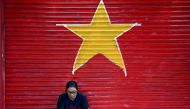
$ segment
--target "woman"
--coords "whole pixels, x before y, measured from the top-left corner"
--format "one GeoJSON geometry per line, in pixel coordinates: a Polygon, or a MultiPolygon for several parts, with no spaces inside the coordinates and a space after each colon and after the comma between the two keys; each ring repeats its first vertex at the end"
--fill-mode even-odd
{"type": "Polygon", "coordinates": [[[78,92],[78,86],[76,82],[74,81],[69,81],[66,86],[66,92],[59,96],[59,98],[57,104],[57,109],[89,109],[89,106],[86,96],[85,96],[82,94],[78,92]]]}

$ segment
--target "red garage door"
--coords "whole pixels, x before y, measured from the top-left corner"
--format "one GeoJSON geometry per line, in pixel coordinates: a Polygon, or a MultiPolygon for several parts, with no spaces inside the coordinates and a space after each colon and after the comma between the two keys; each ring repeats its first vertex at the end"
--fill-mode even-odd
{"type": "Polygon", "coordinates": [[[4,8],[5,14],[5,54],[6,58],[5,77],[5,109],[55,109],[58,96],[65,91],[65,83],[69,80],[76,80],[80,86],[79,90],[87,96],[91,109],[190,109],[190,91],[190,18],[190,0],[132,0],[106,0],[102,1],[98,0],[32,0],[5,0],[4,8]]]}

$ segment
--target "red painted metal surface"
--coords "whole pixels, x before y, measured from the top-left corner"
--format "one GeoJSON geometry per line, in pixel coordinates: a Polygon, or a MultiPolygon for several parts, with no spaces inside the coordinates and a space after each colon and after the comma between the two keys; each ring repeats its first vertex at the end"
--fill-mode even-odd
{"type": "Polygon", "coordinates": [[[0,11],[0,23],[1,27],[0,34],[0,56],[1,54],[0,61],[0,109],[4,109],[5,102],[5,98],[3,97],[5,97],[4,88],[5,90],[4,85],[5,85],[4,82],[5,82],[4,79],[5,78],[4,73],[4,65],[3,67],[4,63],[4,58],[2,54],[4,53],[3,50],[3,43],[4,39],[3,41],[4,37],[4,16],[3,11],[4,3],[3,5],[4,1],[5,0],[0,0],[0,8],[1,6],[0,11]]]}
{"type": "Polygon", "coordinates": [[[104,0],[104,2],[112,23],[133,23],[137,22],[143,25],[140,27],[135,27],[126,33],[119,37],[118,41],[125,64],[129,75],[125,79],[122,69],[115,65],[102,55],[98,54],[82,67],[76,71],[76,76],[71,74],[73,64],[82,40],[77,36],[67,29],[62,27],[56,27],[55,24],[89,24],[99,3],[99,0],[69,0],[26,0],[6,0],[5,6],[6,34],[5,36],[6,70],[5,78],[6,82],[6,100],[5,104],[7,109],[55,109],[58,95],[64,91],[65,87],[65,83],[69,80],[75,80],[79,83],[80,91],[87,95],[91,109],[180,109],[190,109],[190,91],[190,29],[190,0],[161,0],[157,1],[143,0],[104,0]]]}

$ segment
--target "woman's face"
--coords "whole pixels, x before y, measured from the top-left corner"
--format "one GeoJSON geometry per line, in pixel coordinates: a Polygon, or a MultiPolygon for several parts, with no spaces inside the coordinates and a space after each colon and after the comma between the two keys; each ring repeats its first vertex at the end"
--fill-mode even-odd
{"type": "Polygon", "coordinates": [[[77,95],[77,89],[74,87],[70,87],[67,89],[67,93],[70,100],[74,101],[77,95]]]}

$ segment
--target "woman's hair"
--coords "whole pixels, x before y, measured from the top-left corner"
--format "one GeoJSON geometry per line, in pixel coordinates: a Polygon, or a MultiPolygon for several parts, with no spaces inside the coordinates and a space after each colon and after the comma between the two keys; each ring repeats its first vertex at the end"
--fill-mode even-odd
{"type": "Polygon", "coordinates": [[[66,92],[69,87],[75,87],[78,91],[78,86],[76,82],[74,81],[68,81],[66,85],[66,92]]]}

